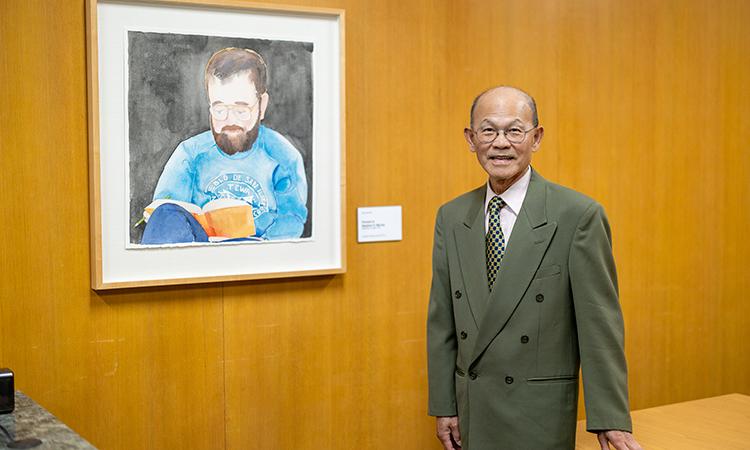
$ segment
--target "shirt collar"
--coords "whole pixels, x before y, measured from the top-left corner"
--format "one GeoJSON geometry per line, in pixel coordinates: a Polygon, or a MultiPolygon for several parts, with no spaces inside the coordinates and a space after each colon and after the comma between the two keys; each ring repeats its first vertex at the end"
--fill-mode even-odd
{"type": "MultiPolygon", "coordinates": [[[[513,213],[517,216],[520,210],[526,195],[529,186],[531,175],[531,167],[529,166],[523,176],[520,178],[504,192],[500,196],[513,213]]],[[[497,195],[492,189],[488,179],[484,207],[485,214],[486,214],[489,203],[492,198],[497,195]]]]}

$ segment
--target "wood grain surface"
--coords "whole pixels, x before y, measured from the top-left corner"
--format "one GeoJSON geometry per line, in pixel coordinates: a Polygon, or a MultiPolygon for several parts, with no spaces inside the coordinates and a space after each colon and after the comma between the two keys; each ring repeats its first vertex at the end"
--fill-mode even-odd
{"type": "Polygon", "coordinates": [[[346,275],[128,290],[98,295],[89,288],[89,252],[85,11],[83,1],[3,0],[0,4],[0,194],[4,213],[0,228],[0,365],[15,370],[17,386],[95,445],[104,449],[371,449],[394,446],[406,449],[438,449],[433,420],[426,416],[425,324],[434,216],[439,204],[484,182],[484,175],[462,139],[471,100],[477,92],[499,83],[522,86],[536,97],[546,136],[533,164],[543,176],[587,193],[605,205],[612,226],[626,328],[632,407],[637,409],[735,392],[750,394],[750,279],[742,261],[750,251],[750,240],[742,236],[750,222],[750,121],[750,35],[744,30],[750,18],[750,3],[742,0],[556,1],[299,0],[300,5],[346,10],[347,230],[355,230],[357,206],[402,205],[404,229],[401,242],[357,244],[353,231],[348,235],[346,275]]]}
{"type": "MultiPolygon", "coordinates": [[[[634,429],[638,435],[639,444],[646,450],[702,450],[711,449],[734,450],[744,450],[748,449],[747,426],[750,421],[750,396],[737,393],[639,410],[632,413],[634,429]]],[[[575,450],[601,450],[594,435],[586,432],[584,422],[579,420],[576,446],[575,450]]]]}

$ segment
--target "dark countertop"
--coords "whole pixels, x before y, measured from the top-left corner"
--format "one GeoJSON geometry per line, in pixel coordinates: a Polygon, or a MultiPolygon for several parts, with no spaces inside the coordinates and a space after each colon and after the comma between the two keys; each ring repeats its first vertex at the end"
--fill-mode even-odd
{"type": "MultiPolygon", "coordinates": [[[[30,438],[36,438],[42,441],[42,445],[32,447],[36,450],[59,450],[96,449],[93,446],[50,413],[20,391],[15,392],[15,409],[13,413],[0,415],[0,425],[6,429],[14,439],[19,440],[30,438]]],[[[0,449],[7,449],[10,442],[4,432],[0,431],[0,449]]]]}

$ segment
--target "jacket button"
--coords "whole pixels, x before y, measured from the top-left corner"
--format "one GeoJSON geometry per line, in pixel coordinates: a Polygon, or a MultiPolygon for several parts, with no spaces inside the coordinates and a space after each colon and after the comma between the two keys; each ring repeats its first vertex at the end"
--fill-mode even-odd
{"type": "Polygon", "coordinates": [[[467,333],[465,331],[461,331],[460,334],[461,339],[466,339],[467,337],[467,333]]]}
{"type": "Polygon", "coordinates": [[[470,372],[469,375],[470,379],[475,380],[478,376],[476,372],[470,372]]]}
{"type": "Polygon", "coordinates": [[[465,375],[465,374],[462,370],[457,368],[456,370],[456,374],[461,377],[464,377],[465,375]]]}
{"type": "Polygon", "coordinates": [[[525,335],[521,337],[521,343],[525,344],[529,342],[529,337],[525,335]]]}
{"type": "Polygon", "coordinates": [[[508,376],[504,378],[506,379],[505,380],[506,384],[511,384],[515,381],[514,380],[512,377],[508,376]]]}
{"type": "Polygon", "coordinates": [[[454,294],[454,295],[456,299],[460,299],[462,296],[462,295],[461,291],[457,290],[456,290],[454,294]]]}
{"type": "Polygon", "coordinates": [[[536,301],[539,302],[543,302],[544,300],[544,295],[540,294],[537,294],[536,297],[536,301]]]}

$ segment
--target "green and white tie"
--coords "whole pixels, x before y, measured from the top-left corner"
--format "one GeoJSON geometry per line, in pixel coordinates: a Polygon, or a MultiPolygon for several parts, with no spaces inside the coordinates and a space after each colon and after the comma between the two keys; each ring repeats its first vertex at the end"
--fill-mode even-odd
{"type": "Polygon", "coordinates": [[[499,196],[495,196],[489,201],[488,212],[488,228],[486,236],[486,250],[487,272],[489,290],[491,292],[494,286],[497,274],[504,255],[506,242],[500,223],[500,211],[506,204],[499,196]]]}

